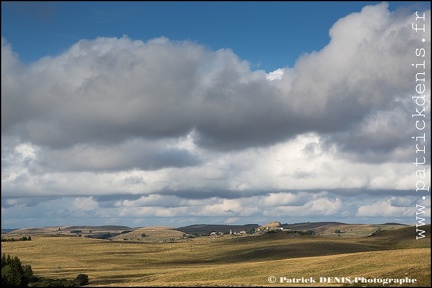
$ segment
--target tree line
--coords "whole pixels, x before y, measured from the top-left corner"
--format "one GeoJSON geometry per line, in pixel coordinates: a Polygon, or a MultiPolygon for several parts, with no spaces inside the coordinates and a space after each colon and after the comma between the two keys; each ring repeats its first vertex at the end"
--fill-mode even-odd
{"type": "Polygon", "coordinates": [[[32,241],[31,236],[24,236],[20,238],[17,239],[13,238],[6,238],[2,236],[1,238],[1,242],[5,242],[22,241],[32,241]]]}

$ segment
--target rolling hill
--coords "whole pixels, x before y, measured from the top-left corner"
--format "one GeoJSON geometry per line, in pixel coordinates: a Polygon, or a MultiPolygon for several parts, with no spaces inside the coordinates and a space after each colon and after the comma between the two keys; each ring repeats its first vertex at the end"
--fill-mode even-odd
{"type": "Polygon", "coordinates": [[[170,227],[160,226],[150,226],[148,227],[137,228],[133,230],[133,231],[112,237],[109,239],[116,241],[133,241],[154,242],[173,242],[181,240],[189,236],[184,233],[174,229],[170,227]]]}

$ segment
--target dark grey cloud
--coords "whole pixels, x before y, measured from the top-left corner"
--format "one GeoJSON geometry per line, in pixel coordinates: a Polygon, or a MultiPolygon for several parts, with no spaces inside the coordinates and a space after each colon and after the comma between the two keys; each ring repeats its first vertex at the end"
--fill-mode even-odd
{"type": "Polygon", "coordinates": [[[182,189],[174,190],[167,188],[163,188],[159,191],[156,192],[160,195],[173,196],[180,197],[186,199],[206,199],[210,198],[215,197],[226,199],[239,199],[237,198],[256,196],[270,193],[271,192],[276,192],[275,188],[270,190],[261,189],[250,189],[243,191],[236,191],[231,189],[223,188],[204,187],[199,189],[182,189]]]}
{"type": "Polygon", "coordinates": [[[197,165],[201,162],[196,155],[193,155],[187,150],[174,147],[163,147],[167,144],[159,142],[154,143],[137,140],[115,145],[76,145],[70,148],[50,150],[47,150],[39,154],[40,159],[37,164],[49,171],[101,171],[124,171],[137,169],[142,170],[157,170],[166,167],[175,167],[179,168],[197,165]]]}

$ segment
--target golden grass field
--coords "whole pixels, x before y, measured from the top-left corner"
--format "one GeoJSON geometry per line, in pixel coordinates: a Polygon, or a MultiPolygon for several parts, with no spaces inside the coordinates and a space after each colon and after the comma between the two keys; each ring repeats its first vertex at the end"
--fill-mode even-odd
{"type": "MultiPolygon", "coordinates": [[[[88,286],[261,286],[347,286],[347,284],[330,284],[326,283],[306,284],[279,284],[279,277],[295,278],[310,277],[316,279],[320,277],[417,278],[417,284],[404,286],[430,287],[431,256],[430,252],[430,224],[426,239],[415,240],[415,228],[411,227],[387,231],[376,237],[355,237],[309,236],[287,237],[281,234],[254,236],[213,236],[182,240],[175,243],[149,243],[134,241],[112,241],[78,237],[34,235],[31,241],[1,242],[2,253],[18,256],[23,264],[30,264],[36,276],[73,279],[80,273],[88,274],[90,282],[88,286]],[[278,282],[272,284],[268,282],[268,276],[276,276],[278,282]]],[[[401,287],[401,285],[386,285],[390,287],[401,287]]]]}

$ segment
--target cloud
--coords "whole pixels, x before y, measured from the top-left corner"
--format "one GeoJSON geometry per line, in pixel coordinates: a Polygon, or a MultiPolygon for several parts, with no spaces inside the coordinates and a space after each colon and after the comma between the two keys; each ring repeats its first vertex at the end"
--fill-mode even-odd
{"type": "Polygon", "coordinates": [[[280,68],[273,71],[271,72],[266,75],[266,79],[271,81],[274,80],[279,80],[283,78],[284,74],[284,69],[280,68]]]}
{"type": "Polygon", "coordinates": [[[199,164],[199,160],[196,155],[192,155],[187,149],[180,149],[171,145],[165,141],[144,141],[140,139],[135,139],[121,144],[108,146],[104,145],[98,145],[78,144],[70,148],[51,150],[47,150],[42,156],[41,165],[53,171],[115,171],[139,169],[146,170],[156,170],[165,167],[182,167],[191,166],[199,164]]]}
{"type": "Polygon", "coordinates": [[[123,207],[122,211],[122,215],[132,217],[139,217],[143,216],[156,217],[188,216],[205,217],[216,216],[235,217],[251,217],[260,215],[289,217],[303,215],[332,215],[338,212],[342,206],[342,201],[338,198],[333,199],[328,192],[312,193],[279,193],[271,193],[261,196],[242,197],[234,199],[226,199],[218,197],[214,197],[205,199],[183,199],[177,196],[168,195],[154,195],[144,196],[137,200],[129,200],[117,202],[116,207],[123,207]],[[168,210],[164,212],[160,212],[160,210],[168,210]],[[274,200],[283,200],[278,202],[274,200]]]}
{"type": "Polygon", "coordinates": [[[120,199],[110,203],[100,200],[96,197],[63,197],[56,199],[48,199],[29,205],[30,198],[8,199],[7,204],[2,206],[2,216],[6,219],[12,219],[12,215],[22,212],[23,218],[14,221],[10,220],[6,223],[20,223],[21,228],[31,221],[41,226],[52,225],[90,225],[113,224],[133,226],[166,225],[171,222],[177,227],[194,223],[224,223],[239,224],[252,223],[265,224],[271,220],[289,223],[312,221],[338,221],[348,223],[380,223],[397,221],[408,222],[415,214],[416,203],[426,207],[424,217],[430,217],[430,203],[426,200],[418,201],[417,196],[387,197],[383,198],[379,195],[368,195],[363,197],[341,196],[334,193],[321,191],[316,193],[297,192],[293,193],[271,193],[265,195],[227,199],[215,197],[203,199],[186,199],[170,195],[161,195],[153,194],[130,200],[120,199]],[[278,204],[274,199],[289,199],[278,204]]]}
{"type": "MultiPolygon", "coordinates": [[[[194,129],[197,133],[196,143],[205,148],[226,150],[267,145],[307,132],[330,133],[342,132],[352,129],[355,124],[372,118],[375,113],[397,113],[396,97],[405,97],[412,89],[410,63],[412,59],[410,51],[415,35],[401,28],[410,21],[409,15],[403,18],[392,15],[385,4],[373,6],[367,6],[359,13],[353,13],[338,21],[330,30],[331,42],[320,51],[305,55],[299,59],[294,68],[295,76],[289,73],[278,73],[280,79],[267,80],[268,76],[262,71],[251,71],[249,65],[228,49],[210,51],[198,44],[185,41],[177,42],[162,38],[144,42],[127,38],[98,38],[94,40],[81,40],[59,56],[44,58],[28,66],[23,74],[4,84],[4,103],[9,109],[3,109],[2,129],[6,135],[18,135],[37,145],[55,148],[66,148],[85,143],[122,143],[128,139],[139,138],[152,139],[185,136],[194,129]],[[291,88],[281,92],[281,82],[288,82],[291,88]]],[[[6,63],[2,71],[3,78],[10,78],[14,58],[9,45],[1,45],[6,63]]]]}
{"type": "Polygon", "coordinates": [[[78,210],[87,212],[92,211],[93,211],[98,208],[98,203],[91,197],[83,198],[85,197],[79,197],[79,198],[74,199],[72,208],[78,210]]]}
{"type": "MultiPolygon", "coordinates": [[[[368,216],[392,217],[400,213],[407,217],[412,211],[405,202],[385,201],[392,196],[408,196],[416,182],[413,162],[416,153],[411,136],[418,133],[410,115],[416,111],[411,97],[414,92],[413,47],[430,44],[430,36],[422,45],[410,29],[413,15],[389,12],[387,3],[366,7],[337,21],[329,32],[331,40],[323,49],[300,56],[294,67],[283,67],[267,74],[262,70],[252,71],[248,62],[227,48],[213,51],[198,43],[171,40],[163,37],[143,41],[127,38],[100,38],[79,41],[59,55],[45,57],[24,66],[11,44],[2,37],[2,201],[6,213],[30,207],[46,208],[44,201],[65,201],[53,215],[59,216],[82,215],[87,217],[94,210],[110,221],[116,217],[219,217],[231,222],[246,218],[256,220],[283,215],[329,217],[368,216]],[[356,203],[351,199],[374,195],[373,203],[356,203]]],[[[430,123],[430,100],[425,105],[430,123]]],[[[422,60],[430,62],[429,52],[422,60]]],[[[430,163],[423,168],[430,174],[430,163]]],[[[430,98],[430,88],[424,94],[430,98]]]]}
{"type": "MultiPolygon", "coordinates": [[[[357,211],[357,216],[362,217],[393,217],[397,218],[412,217],[415,221],[416,210],[416,206],[412,199],[405,199],[401,201],[400,199],[395,199],[395,197],[392,197],[386,200],[377,202],[370,205],[364,205],[359,207],[357,211]]],[[[430,204],[428,205],[426,201],[420,204],[426,205],[429,209],[425,209],[426,213],[422,217],[430,217],[430,204]]]]}

